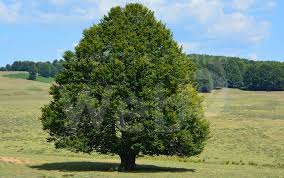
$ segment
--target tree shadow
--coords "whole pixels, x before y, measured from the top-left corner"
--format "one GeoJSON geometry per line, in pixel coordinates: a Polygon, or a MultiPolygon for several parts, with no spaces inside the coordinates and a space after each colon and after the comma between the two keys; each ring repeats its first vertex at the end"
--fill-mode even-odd
{"type": "MultiPolygon", "coordinates": [[[[116,163],[96,162],[57,162],[53,163],[47,163],[39,165],[34,165],[29,167],[40,170],[55,170],[65,172],[70,172],[97,171],[109,172],[114,171],[119,171],[119,165],[121,164],[116,163]]],[[[152,165],[140,165],[138,164],[134,170],[130,172],[134,173],[145,173],[166,172],[195,172],[195,169],[180,168],[170,167],[163,167],[152,165]]]]}

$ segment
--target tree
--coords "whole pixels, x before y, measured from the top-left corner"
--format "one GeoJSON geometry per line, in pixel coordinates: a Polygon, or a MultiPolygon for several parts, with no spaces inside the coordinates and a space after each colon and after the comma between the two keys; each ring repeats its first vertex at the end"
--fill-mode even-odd
{"type": "Polygon", "coordinates": [[[31,80],[35,80],[37,76],[37,73],[32,71],[30,71],[29,74],[28,78],[26,79],[31,80]]]}
{"type": "Polygon", "coordinates": [[[284,90],[284,64],[279,62],[259,62],[252,65],[250,65],[247,69],[244,76],[244,88],[248,90],[273,91],[279,91],[284,90]]]}
{"type": "Polygon", "coordinates": [[[58,73],[64,69],[63,67],[63,63],[64,61],[63,60],[59,60],[58,62],[58,60],[54,60],[52,63],[53,68],[52,66],[51,78],[52,77],[56,77],[54,76],[58,74],[56,73],[58,73]]]}
{"type": "Polygon", "coordinates": [[[35,80],[37,76],[37,69],[35,64],[31,65],[30,65],[28,70],[29,74],[28,78],[26,79],[31,80],[35,80]]]}
{"type": "Polygon", "coordinates": [[[216,89],[220,89],[224,87],[225,85],[225,77],[223,76],[221,76],[216,73],[212,71],[210,71],[210,73],[213,83],[213,88],[216,89]]]}
{"type": "Polygon", "coordinates": [[[206,69],[200,69],[197,71],[197,75],[196,80],[198,83],[198,91],[208,93],[206,92],[211,92],[211,91],[213,88],[213,82],[212,77],[208,70],[206,69]]]}
{"type": "Polygon", "coordinates": [[[195,67],[174,40],[170,31],[160,22],[155,19],[153,12],[139,4],[129,4],[124,7],[115,7],[97,24],[84,31],[83,37],[73,53],[69,51],[64,54],[64,70],[57,75],[56,84],[52,86],[50,94],[54,96],[50,104],[44,107],[41,119],[44,129],[49,132],[49,140],[55,143],[56,148],[66,148],[72,151],[90,153],[94,151],[105,154],[110,153],[119,155],[121,159],[120,168],[125,171],[134,170],[136,157],[140,155],[165,155],[192,156],[201,153],[209,133],[209,127],[207,121],[203,119],[201,103],[202,101],[193,85],[194,79],[195,67]]]}
{"type": "Polygon", "coordinates": [[[57,68],[53,65],[50,65],[50,76],[48,77],[55,77],[55,76],[58,72],[57,68]]]}
{"type": "MultiPolygon", "coordinates": [[[[48,62],[38,62],[36,63],[32,61],[14,61],[12,65],[6,65],[6,69],[4,68],[3,67],[3,71],[4,69],[10,71],[26,71],[30,73],[35,70],[37,73],[37,70],[39,74],[44,77],[53,77],[59,72],[63,70],[63,61],[61,60],[54,60],[52,63],[48,62]]],[[[32,75],[34,75],[33,73],[32,75]]]]}
{"type": "Polygon", "coordinates": [[[48,62],[41,62],[37,64],[38,66],[37,65],[38,69],[38,73],[43,77],[47,77],[47,78],[51,76],[51,64],[48,62]]]}
{"type": "Polygon", "coordinates": [[[22,65],[21,61],[17,61],[13,62],[13,63],[10,68],[11,71],[21,71],[22,65]]]}
{"type": "Polygon", "coordinates": [[[6,65],[6,70],[9,71],[11,70],[11,65],[9,64],[6,65]]]}
{"type": "Polygon", "coordinates": [[[224,68],[227,81],[227,84],[229,88],[239,88],[243,85],[243,81],[242,74],[238,65],[236,61],[234,60],[227,60],[225,63],[225,64],[224,68]]]}

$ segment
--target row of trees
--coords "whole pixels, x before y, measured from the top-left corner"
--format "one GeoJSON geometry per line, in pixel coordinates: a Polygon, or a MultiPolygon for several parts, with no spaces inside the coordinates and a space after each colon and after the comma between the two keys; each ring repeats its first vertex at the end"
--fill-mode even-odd
{"type": "Polygon", "coordinates": [[[194,61],[198,69],[196,75],[196,79],[198,86],[198,90],[201,92],[209,92],[213,89],[217,89],[225,87],[233,88],[237,88],[247,90],[277,91],[284,90],[284,62],[268,61],[255,61],[234,57],[233,57],[202,55],[193,54],[188,56],[194,61]]]}
{"type": "Polygon", "coordinates": [[[7,63],[6,67],[1,67],[0,70],[3,71],[25,71],[29,72],[29,77],[28,79],[32,80],[36,79],[37,73],[42,76],[45,77],[54,77],[58,72],[63,70],[63,60],[55,60],[52,62],[42,62],[24,61],[15,61],[12,65],[8,64],[7,63]]]}
{"type": "MultiPolygon", "coordinates": [[[[245,90],[252,90],[275,91],[284,90],[284,62],[266,61],[253,61],[245,59],[233,57],[202,55],[193,54],[189,56],[194,63],[197,67],[196,75],[196,79],[198,86],[198,90],[201,92],[210,92],[214,89],[219,89],[224,87],[244,89],[245,90]]],[[[29,77],[28,79],[32,80],[36,79],[37,73],[44,77],[54,77],[58,72],[63,70],[63,60],[55,60],[52,62],[43,62],[21,61],[16,61],[11,65],[9,64],[5,67],[1,67],[0,71],[25,71],[29,72],[29,77]]]]}

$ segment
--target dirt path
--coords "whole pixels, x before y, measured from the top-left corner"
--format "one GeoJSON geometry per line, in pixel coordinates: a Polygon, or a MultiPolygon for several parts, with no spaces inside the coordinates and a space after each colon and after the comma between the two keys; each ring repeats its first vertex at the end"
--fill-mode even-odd
{"type": "Polygon", "coordinates": [[[19,159],[10,157],[0,157],[0,162],[10,163],[17,164],[23,164],[34,163],[32,161],[28,160],[19,159]]]}

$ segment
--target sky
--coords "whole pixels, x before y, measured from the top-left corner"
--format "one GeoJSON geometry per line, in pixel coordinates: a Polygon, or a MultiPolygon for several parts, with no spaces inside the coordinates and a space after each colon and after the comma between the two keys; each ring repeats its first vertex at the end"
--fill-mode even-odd
{"type": "Polygon", "coordinates": [[[155,12],[156,18],[164,23],[173,33],[174,38],[183,48],[184,52],[189,53],[235,56],[257,60],[273,60],[284,61],[284,47],[283,43],[284,39],[284,0],[171,0],[65,0],[0,0],[0,67],[17,60],[49,61],[61,58],[64,50],[73,50],[82,37],[82,31],[94,24],[99,23],[100,19],[113,7],[118,5],[123,6],[128,3],[134,2],[138,2],[143,4],[155,12]]]}

